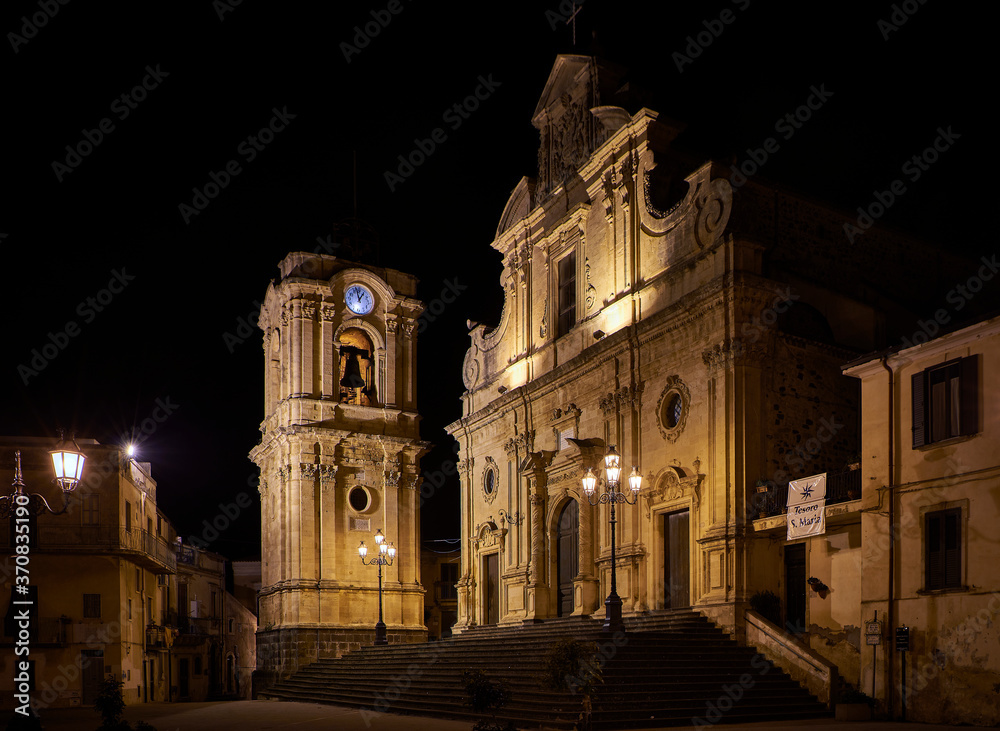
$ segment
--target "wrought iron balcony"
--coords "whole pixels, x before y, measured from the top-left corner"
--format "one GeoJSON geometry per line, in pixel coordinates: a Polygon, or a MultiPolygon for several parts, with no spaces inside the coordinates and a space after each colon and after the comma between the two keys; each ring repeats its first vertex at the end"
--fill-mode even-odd
{"type": "Polygon", "coordinates": [[[139,529],[125,530],[115,526],[50,524],[37,526],[37,546],[31,550],[40,553],[84,553],[105,552],[125,554],[145,567],[159,573],[168,573],[176,571],[176,557],[172,546],[160,537],[139,529]]]}
{"type": "MultiPolygon", "coordinates": [[[[859,468],[838,473],[827,473],[827,488],[826,505],[836,504],[846,502],[860,498],[861,492],[861,472],[859,468]]],[[[787,485],[772,485],[768,491],[751,493],[749,512],[752,519],[767,517],[783,514],[786,510],[788,489],[787,485]]]]}

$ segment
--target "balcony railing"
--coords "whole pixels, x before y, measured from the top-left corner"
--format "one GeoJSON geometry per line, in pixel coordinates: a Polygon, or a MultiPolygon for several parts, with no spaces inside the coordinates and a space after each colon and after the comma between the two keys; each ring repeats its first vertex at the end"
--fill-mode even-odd
{"type": "MultiPolygon", "coordinates": [[[[838,504],[859,498],[861,493],[861,472],[858,468],[838,473],[827,473],[827,486],[826,505],[838,504]]],[[[786,510],[788,489],[787,485],[773,486],[766,492],[760,493],[751,493],[750,498],[750,510],[752,518],[768,517],[783,514],[786,510]]]]}
{"type": "Polygon", "coordinates": [[[161,538],[153,534],[138,529],[126,530],[114,526],[68,525],[39,525],[37,551],[68,552],[117,551],[148,559],[153,569],[164,568],[176,572],[176,558],[173,547],[161,538]]]}

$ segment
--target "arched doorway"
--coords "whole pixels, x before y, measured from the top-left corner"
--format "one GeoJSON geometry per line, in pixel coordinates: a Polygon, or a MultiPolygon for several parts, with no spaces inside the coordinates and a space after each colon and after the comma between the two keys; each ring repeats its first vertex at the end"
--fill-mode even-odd
{"type": "Polygon", "coordinates": [[[557,554],[558,612],[558,616],[568,616],[573,613],[575,605],[574,580],[579,573],[579,510],[577,500],[570,500],[560,513],[558,524],[557,554]]]}

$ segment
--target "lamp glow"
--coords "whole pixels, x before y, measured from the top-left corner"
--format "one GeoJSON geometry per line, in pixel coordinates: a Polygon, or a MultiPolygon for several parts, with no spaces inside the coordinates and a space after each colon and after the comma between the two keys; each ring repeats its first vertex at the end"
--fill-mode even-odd
{"type": "Polygon", "coordinates": [[[71,492],[76,488],[81,478],[86,457],[72,438],[68,444],[64,439],[60,441],[56,449],[50,452],[55,473],[55,480],[64,492],[71,492]]]}
{"type": "Polygon", "coordinates": [[[638,494],[641,488],[642,477],[637,468],[637,466],[633,466],[633,469],[629,477],[629,483],[633,494],[638,494]]]}

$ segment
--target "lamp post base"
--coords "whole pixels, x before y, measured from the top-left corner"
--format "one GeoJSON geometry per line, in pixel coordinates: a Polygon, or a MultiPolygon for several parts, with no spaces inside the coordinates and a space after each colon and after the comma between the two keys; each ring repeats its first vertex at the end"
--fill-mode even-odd
{"type": "Polygon", "coordinates": [[[613,632],[624,631],[624,626],[622,616],[622,600],[614,590],[607,598],[605,602],[606,612],[603,630],[607,632],[613,632]]]}
{"type": "Polygon", "coordinates": [[[375,625],[375,639],[373,644],[376,646],[387,645],[388,643],[386,625],[381,621],[375,625]]]}

